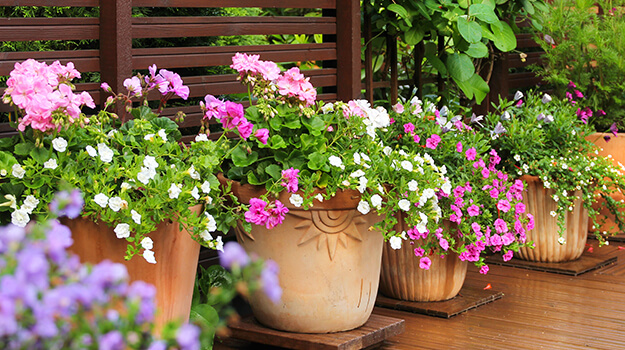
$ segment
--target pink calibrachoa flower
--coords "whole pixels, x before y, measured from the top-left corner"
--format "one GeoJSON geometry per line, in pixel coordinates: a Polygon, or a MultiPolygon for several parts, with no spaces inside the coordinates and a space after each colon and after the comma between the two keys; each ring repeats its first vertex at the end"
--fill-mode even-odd
{"type": "Polygon", "coordinates": [[[294,193],[298,191],[298,181],[299,169],[294,169],[292,166],[291,168],[284,170],[282,170],[282,178],[286,181],[284,181],[280,184],[285,187],[286,187],[287,191],[291,193],[294,193]]]}
{"type": "Polygon", "coordinates": [[[400,113],[400,114],[404,112],[404,108],[403,104],[402,104],[398,102],[394,106],[393,104],[393,109],[396,113],[400,113]]]}
{"type": "Polygon", "coordinates": [[[574,93],[577,98],[584,98],[583,92],[582,94],[581,91],[577,90],[576,90],[575,89],[574,93]]]}
{"type": "Polygon", "coordinates": [[[497,206],[498,209],[504,212],[508,212],[511,208],[511,206],[508,200],[504,199],[502,199],[498,201],[497,206]]]}
{"type": "Polygon", "coordinates": [[[592,117],[592,110],[589,110],[591,109],[587,107],[584,109],[578,108],[577,112],[576,113],[580,120],[585,124],[587,124],[590,117],[592,117]]]}
{"type": "Polygon", "coordinates": [[[422,257],[425,253],[424,249],[420,247],[418,247],[414,249],[414,252],[415,256],[420,257],[422,257]]]}
{"type": "Polygon", "coordinates": [[[420,141],[420,136],[415,134],[413,137],[413,139],[415,143],[419,143],[420,141]]]}
{"type": "Polygon", "coordinates": [[[441,238],[439,241],[439,244],[443,250],[447,251],[449,247],[449,243],[448,242],[445,238],[441,238]]]}
{"type": "Polygon", "coordinates": [[[466,158],[469,160],[475,160],[477,153],[476,149],[473,147],[471,148],[469,148],[465,153],[466,158]]]}
{"type": "Polygon", "coordinates": [[[463,151],[463,146],[461,141],[459,141],[456,146],[456,150],[459,154],[460,153],[463,151]]]}
{"type": "Polygon", "coordinates": [[[515,214],[520,214],[525,213],[526,209],[526,205],[521,202],[518,202],[515,206],[515,214]]]}
{"type": "Polygon", "coordinates": [[[480,269],[480,274],[486,274],[489,272],[489,268],[488,265],[483,265],[480,269]]]}
{"type": "Polygon", "coordinates": [[[534,229],[535,225],[534,217],[533,214],[528,213],[527,216],[529,219],[528,224],[527,222],[526,228],[527,230],[531,230],[534,229]]]}
{"type": "Polygon", "coordinates": [[[260,129],[259,129],[254,133],[254,137],[259,141],[265,145],[267,144],[269,133],[268,129],[262,128],[260,129]]]}
{"type": "Polygon", "coordinates": [[[573,89],[577,88],[576,84],[574,82],[570,81],[569,82],[567,85],[567,88],[572,89],[573,89]]]}
{"type": "Polygon", "coordinates": [[[267,221],[270,215],[265,209],[267,207],[267,203],[263,200],[258,198],[250,198],[250,206],[248,211],[244,215],[245,221],[258,225],[264,225],[267,221]]]}
{"type": "Polygon", "coordinates": [[[440,136],[436,134],[434,134],[429,137],[431,138],[426,139],[426,147],[432,149],[436,149],[441,140],[440,136]]]}
{"type": "Polygon", "coordinates": [[[414,124],[409,122],[409,123],[404,124],[404,132],[407,133],[411,133],[415,130],[415,126],[414,124]]]}
{"type": "Polygon", "coordinates": [[[503,261],[508,261],[512,259],[513,255],[513,251],[511,250],[507,251],[504,255],[503,253],[502,259],[503,257],[503,261]]]}
{"type": "Polygon", "coordinates": [[[431,262],[430,258],[426,257],[422,257],[420,260],[419,267],[422,269],[429,270],[430,266],[431,266],[431,262]]]}
{"type": "Polygon", "coordinates": [[[519,99],[515,105],[517,107],[521,107],[523,104],[523,100],[521,99],[519,99]]]}
{"type": "Polygon", "coordinates": [[[495,229],[498,232],[496,233],[502,234],[508,232],[508,228],[507,223],[503,220],[499,218],[497,219],[496,219],[494,223],[495,229]]]}
{"type": "Polygon", "coordinates": [[[480,213],[479,207],[477,205],[473,204],[467,208],[467,212],[471,217],[476,216],[478,216],[480,213]]]}

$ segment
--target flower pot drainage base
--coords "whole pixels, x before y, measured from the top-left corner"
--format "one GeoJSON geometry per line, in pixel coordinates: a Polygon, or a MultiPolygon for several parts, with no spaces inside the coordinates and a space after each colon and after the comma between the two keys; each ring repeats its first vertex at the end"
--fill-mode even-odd
{"type": "Polygon", "coordinates": [[[402,333],[405,329],[404,320],[386,316],[372,314],[367,322],[362,326],[350,331],[320,334],[300,333],[294,333],[275,330],[261,325],[251,316],[228,326],[232,332],[231,337],[261,344],[299,350],[311,349],[320,350],[355,350],[369,348],[378,344],[389,338],[402,333]]]}
{"type": "Polygon", "coordinates": [[[376,306],[398,310],[405,311],[443,318],[449,318],[469,310],[488,303],[503,297],[503,292],[495,291],[491,289],[485,290],[481,288],[463,286],[458,295],[451,299],[443,301],[427,302],[421,302],[407,301],[390,298],[378,294],[376,301],[376,306]]]}
{"type": "Polygon", "coordinates": [[[522,268],[539,271],[575,276],[615,263],[617,261],[617,257],[611,257],[595,253],[591,253],[586,250],[581,257],[575,260],[566,262],[556,262],[552,263],[546,262],[535,262],[514,258],[506,262],[504,262],[500,254],[491,256],[484,261],[488,264],[493,264],[505,266],[522,268]]]}

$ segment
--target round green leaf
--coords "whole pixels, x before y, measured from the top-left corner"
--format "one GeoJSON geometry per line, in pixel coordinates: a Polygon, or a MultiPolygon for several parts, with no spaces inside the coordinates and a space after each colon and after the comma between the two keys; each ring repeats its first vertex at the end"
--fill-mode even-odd
{"type": "Polygon", "coordinates": [[[420,28],[416,27],[413,27],[406,32],[405,33],[405,39],[407,44],[410,45],[415,45],[420,42],[423,38],[424,37],[424,33],[420,28]]]}
{"type": "Polygon", "coordinates": [[[499,22],[499,19],[492,8],[485,4],[472,4],[469,8],[469,16],[474,16],[483,21],[489,23],[494,24],[499,22]]]}
{"type": "Polygon", "coordinates": [[[488,49],[486,45],[481,42],[477,42],[479,43],[474,43],[470,45],[469,49],[465,51],[466,54],[471,57],[476,58],[480,58],[487,57],[488,55],[488,49]]]}
{"type": "Polygon", "coordinates": [[[410,17],[407,10],[402,6],[398,4],[393,3],[393,4],[388,5],[387,8],[390,11],[394,12],[404,19],[408,19],[410,17]]]}
{"type": "Polygon", "coordinates": [[[467,42],[471,43],[475,43],[479,42],[482,38],[482,29],[480,25],[474,21],[469,21],[466,16],[460,16],[457,20],[458,29],[461,35],[467,42]]]}
{"type": "Polygon", "coordinates": [[[463,82],[471,78],[475,72],[475,68],[472,61],[470,57],[465,54],[461,53],[455,53],[448,56],[446,64],[448,72],[455,80],[463,82]]]}
{"type": "Polygon", "coordinates": [[[500,26],[490,25],[494,35],[493,42],[496,48],[497,48],[503,52],[507,52],[515,49],[517,45],[516,38],[510,26],[504,21],[500,21],[500,26]]]}

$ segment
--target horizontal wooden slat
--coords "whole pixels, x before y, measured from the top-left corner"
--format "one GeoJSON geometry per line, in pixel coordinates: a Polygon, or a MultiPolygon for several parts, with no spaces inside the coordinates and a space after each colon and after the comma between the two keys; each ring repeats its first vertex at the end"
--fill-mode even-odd
{"type": "Polygon", "coordinates": [[[87,7],[99,7],[99,0],[0,0],[0,6],[64,6],[87,7]]]}
{"type": "Polygon", "coordinates": [[[134,7],[195,7],[199,8],[208,7],[254,7],[277,8],[336,8],[336,0],[319,0],[315,1],[303,0],[284,0],[280,1],[272,0],[133,0],[132,3],[134,7]]]}
{"type": "Polygon", "coordinates": [[[64,65],[69,62],[73,62],[77,70],[81,72],[96,72],[100,70],[99,57],[99,50],[77,50],[75,51],[63,51],[9,52],[0,52],[0,75],[8,75],[13,68],[15,63],[24,61],[30,58],[50,64],[58,59],[64,65]]]}
{"type": "Polygon", "coordinates": [[[165,48],[133,49],[133,69],[144,69],[150,65],[155,64],[159,67],[164,68],[197,67],[231,65],[234,53],[243,52],[250,54],[259,54],[262,60],[269,60],[277,62],[291,62],[321,60],[336,60],[336,43],[325,43],[323,44],[266,45],[243,46],[202,47],[174,48],[165,48]]]}
{"type": "Polygon", "coordinates": [[[336,34],[335,18],[317,17],[152,17],[150,18],[133,18],[133,25],[132,32],[133,38],[152,38],[212,36],[255,35],[286,34],[336,34]]]}
{"type": "Polygon", "coordinates": [[[540,47],[540,46],[536,41],[533,34],[519,34],[515,37],[517,37],[517,49],[531,48],[534,47],[540,47]]]}
{"type": "Polygon", "coordinates": [[[0,41],[19,41],[42,40],[78,40],[99,39],[99,18],[0,18],[0,41]]]}

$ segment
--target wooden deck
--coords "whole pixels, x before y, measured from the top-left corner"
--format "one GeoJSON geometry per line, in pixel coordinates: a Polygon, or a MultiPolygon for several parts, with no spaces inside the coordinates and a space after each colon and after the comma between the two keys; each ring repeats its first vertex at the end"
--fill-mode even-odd
{"type": "MultiPolygon", "coordinates": [[[[594,254],[618,257],[616,263],[578,276],[570,276],[511,267],[491,265],[489,274],[484,276],[470,268],[465,285],[482,288],[490,284],[493,289],[504,292],[504,297],[448,319],[376,307],[373,313],[405,319],[405,332],[384,342],[378,349],[382,350],[435,349],[625,349],[625,242],[614,242],[609,246],[598,248],[595,240],[589,240],[594,254]]],[[[241,343],[228,346],[218,345],[215,349],[269,349],[262,345],[241,343]]]]}

